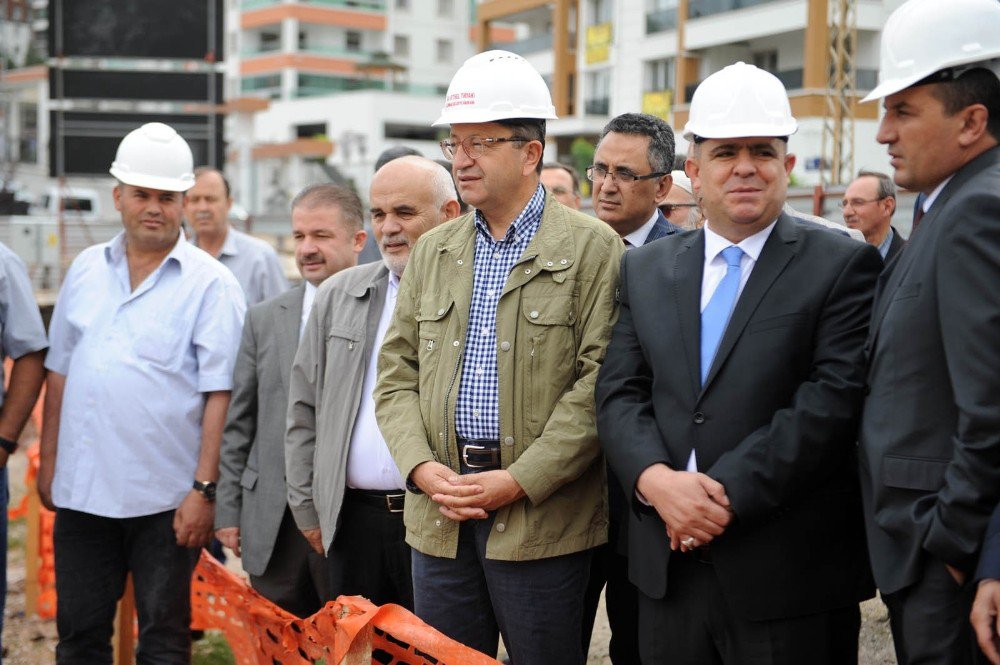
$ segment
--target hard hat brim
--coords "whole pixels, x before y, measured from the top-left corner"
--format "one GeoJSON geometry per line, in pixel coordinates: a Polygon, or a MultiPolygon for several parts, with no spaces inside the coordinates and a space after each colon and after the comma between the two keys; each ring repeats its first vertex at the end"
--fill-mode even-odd
{"type": "Polygon", "coordinates": [[[781,138],[791,136],[797,132],[798,124],[794,122],[779,126],[772,124],[753,124],[735,125],[728,128],[724,126],[720,128],[701,128],[697,126],[686,125],[682,137],[689,142],[694,141],[696,136],[705,139],[760,138],[781,138]]]}
{"type": "Polygon", "coordinates": [[[860,102],[865,103],[877,100],[899,92],[913,86],[922,80],[938,72],[956,68],[973,68],[980,67],[993,71],[1000,79],[1000,57],[995,56],[984,58],[982,53],[965,59],[959,59],[944,66],[903,77],[896,77],[880,83],[865,97],[860,102]]]}
{"type": "Polygon", "coordinates": [[[167,178],[148,175],[134,174],[123,171],[113,166],[108,172],[123,184],[163,191],[184,192],[194,186],[195,182],[193,174],[179,178],[167,178]]]}

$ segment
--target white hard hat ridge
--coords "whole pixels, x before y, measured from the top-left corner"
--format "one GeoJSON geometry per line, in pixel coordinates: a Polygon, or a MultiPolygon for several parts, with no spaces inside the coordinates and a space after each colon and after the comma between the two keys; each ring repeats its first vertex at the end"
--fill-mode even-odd
{"type": "Polygon", "coordinates": [[[873,101],[901,91],[942,70],[971,65],[982,66],[992,70],[1000,79],[1000,2],[995,0],[909,0],[891,14],[882,32],[880,51],[879,84],[862,101],[873,101]]]}
{"type": "Polygon", "coordinates": [[[193,156],[188,143],[171,127],[162,123],[154,122],[145,124],[126,135],[118,146],[115,159],[110,169],[111,175],[124,184],[165,191],[184,192],[195,184],[193,156]]]}
{"type": "Polygon", "coordinates": [[[682,136],[690,142],[696,137],[709,139],[755,137],[786,137],[796,132],[798,127],[797,122],[792,115],[786,90],[780,80],[772,74],[749,64],[738,62],[710,75],[699,84],[692,97],[688,119],[682,136]]]}
{"type": "Polygon", "coordinates": [[[518,118],[543,119],[557,119],[548,88],[538,71],[520,55],[501,50],[491,50],[470,57],[458,70],[450,83],[441,116],[432,125],[437,126],[466,123],[479,123],[518,118]]]}

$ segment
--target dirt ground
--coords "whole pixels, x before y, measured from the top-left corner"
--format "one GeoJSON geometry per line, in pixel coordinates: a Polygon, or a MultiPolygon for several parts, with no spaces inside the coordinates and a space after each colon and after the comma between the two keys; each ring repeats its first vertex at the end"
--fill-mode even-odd
{"type": "MultiPolygon", "coordinates": [[[[3,661],[6,665],[48,665],[54,662],[56,631],[54,622],[26,616],[24,610],[24,550],[25,526],[23,521],[11,522],[8,538],[10,545],[8,553],[8,591],[6,601],[3,635],[4,654],[3,661]]],[[[859,647],[859,665],[896,665],[885,607],[878,598],[862,604],[862,625],[859,647]]],[[[589,654],[588,665],[610,665],[608,654],[609,631],[602,597],[589,654]]],[[[24,455],[15,455],[10,464],[12,506],[23,495],[24,455]]]]}

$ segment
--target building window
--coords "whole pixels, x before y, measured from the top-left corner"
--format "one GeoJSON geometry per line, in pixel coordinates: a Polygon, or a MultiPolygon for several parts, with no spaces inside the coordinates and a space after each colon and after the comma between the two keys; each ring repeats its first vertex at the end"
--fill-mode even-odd
{"type": "Polygon", "coordinates": [[[397,10],[406,11],[410,10],[410,0],[395,0],[395,6],[397,10]]]}
{"type": "Polygon", "coordinates": [[[590,24],[600,24],[612,22],[612,0],[588,0],[588,5],[590,24]]]}
{"type": "Polygon", "coordinates": [[[673,58],[667,58],[658,60],[645,62],[644,75],[643,92],[655,92],[667,90],[673,90],[675,83],[675,62],[673,58]]]}
{"type": "Polygon", "coordinates": [[[362,34],[357,31],[346,31],[345,36],[346,40],[345,45],[346,50],[350,52],[360,52],[362,49],[362,34]]]}
{"type": "Polygon", "coordinates": [[[436,62],[442,64],[450,64],[453,60],[453,45],[451,40],[443,39],[438,39],[436,42],[436,62]]]}
{"type": "Polygon", "coordinates": [[[434,141],[438,140],[438,129],[424,125],[414,125],[398,123],[385,123],[384,128],[384,135],[386,139],[392,139],[414,141],[434,141]]]}
{"type": "Polygon", "coordinates": [[[327,124],[325,123],[315,123],[311,124],[295,125],[296,138],[305,138],[309,139],[314,138],[324,138],[328,135],[327,124]]]}
{"type": "Polygon", "coordinates": [[[405,35],[394,35],[393,40],[393,54],[397,57],[408,58],[410,54],[410,46],[409,37],[405,35]]]}
{"type": "Polygon", "coordinates": [[[676,29],[677,23],[677,12],[678,0],[647,0],[646,27],[646,33],[649,34],[676,29]]]}
{"type": "Polygon", "coordinates": [[[259,35],[259,52],[271,52],[280,50],[281,46],[281,41],[279,33],[275,32],[261,32],[259,35]]]}
{"type": "Polygon", "coordinates": [[[778,54],[777,50],[770,50],[754,53],[752,54],[751,59],[753,65],[759,68],[774,74],[778,73],[778,54]]]}
{"type": "Polygon", "coordinates": [[[589,115],[608,115],[610,108],[610,98],[611,80],[610,69],[586,72],[584,96],[585,100],[585,113],[589,115]]]}
{"type": "Polygon", "coordinates": [[[454,9],[453,0],[437,0],[437,15],[441,17],[448,17],[452,16],[454,9]]]}

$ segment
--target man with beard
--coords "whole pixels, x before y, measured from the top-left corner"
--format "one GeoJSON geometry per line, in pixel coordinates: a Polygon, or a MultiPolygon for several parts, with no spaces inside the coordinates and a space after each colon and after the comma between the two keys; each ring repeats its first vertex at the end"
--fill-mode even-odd
{"type": "Polygon", "coordinates": [[[285,454],[289,504],[299,529],[318,553],[327,555],[331,599],[341,595],[363,595],[376,604],[395,603],[413,609],[410,557],[403,525],[404,484],[376,423],[372,396],[378,353],[394,311],[399,280],[405,269],[412,245],[426,231],[457,215],[459,208],[452,177],[436,163],[423,157],[407,156],[390,161],[376,173],[370,188],[372,227],[384,261],[352,268],[332,277],[319,291],[292,369],[285,454]]]}

